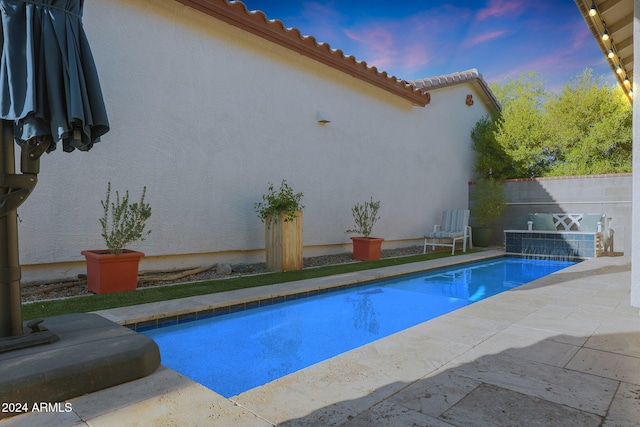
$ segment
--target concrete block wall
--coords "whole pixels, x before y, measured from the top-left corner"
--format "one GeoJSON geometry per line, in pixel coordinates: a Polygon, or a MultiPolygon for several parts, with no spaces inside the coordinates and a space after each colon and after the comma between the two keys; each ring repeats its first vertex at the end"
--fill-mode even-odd
{"type": "MultiPolygon", "coordinates": [[[[632,174],[612,174],[602,175],[506,180],[504,183],[507,206],[501,218],[494,226],[494,244],[504,244],[503,230],[514,229],[526,229],[529,213],[541,212],[585,213],[605,213],[612,218],[611,227],[615,230],[614,241],[614,251],[629,253],[631,242],[632,174]]],[[[473,191],[474,185],[470,183],[469,192],[473,191]]]]}

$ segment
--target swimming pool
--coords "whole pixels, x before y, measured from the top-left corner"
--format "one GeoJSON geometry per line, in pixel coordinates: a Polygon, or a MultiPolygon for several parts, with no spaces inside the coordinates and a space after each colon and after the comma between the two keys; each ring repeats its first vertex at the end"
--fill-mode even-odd
{"type": "Polygon", "coordinates": [[[162,363],[226,397],[230,397],[355,348],[562,269],[575,263],[571,262],[512,258],[500,258],[433,270],[353,287],[348,289],[186,323],[140,332],[154,339],[160,348],[162,363]]]}

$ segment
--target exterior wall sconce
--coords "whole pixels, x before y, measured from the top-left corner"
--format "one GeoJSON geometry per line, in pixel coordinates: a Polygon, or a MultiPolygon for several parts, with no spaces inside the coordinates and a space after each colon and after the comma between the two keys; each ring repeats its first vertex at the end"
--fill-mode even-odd
{"type": "Polygon", "coordinates": [[[331,120],[322,113],[318,111],[316,117],[317,122],[321,124],[326,124],[331,122],[331,120]]]}
{"type": "Polygon", "coordinates": [[[472,106],[474,103],[472,94],[468,94],[466,97],[466,102],[465,102],[467,106],[472,106]]]}

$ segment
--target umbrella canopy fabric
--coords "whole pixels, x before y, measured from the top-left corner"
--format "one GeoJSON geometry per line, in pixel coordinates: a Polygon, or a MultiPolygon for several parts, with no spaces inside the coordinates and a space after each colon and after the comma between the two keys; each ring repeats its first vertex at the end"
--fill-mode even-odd
{"type": "Polygon", "coordinates": [[[47,151],[54,150],[58,141],[62,141],[64,151],[70,152],[76,149],[87,151],[110,129],[95,64],[82,24],[83,0],[0,0],[2,35],[0,71],[0,118],[14,121],[14,139],[19,145],[35,136],[37,140],[52,138],[47,151]]]}

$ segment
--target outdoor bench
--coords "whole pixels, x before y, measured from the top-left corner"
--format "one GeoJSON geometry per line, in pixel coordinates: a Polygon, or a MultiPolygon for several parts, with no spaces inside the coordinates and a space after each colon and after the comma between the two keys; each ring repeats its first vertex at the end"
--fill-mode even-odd
{"type": "Polygon", "coordinates": [[[527,230],[505,230],[505,238],[506,252],[552,258],[591,258],[599,256],[604,252],[613,251],[613,236],[614,230],[609,227],[611,219],[603,213],[531,213],[527,225],[527,230]]]}

